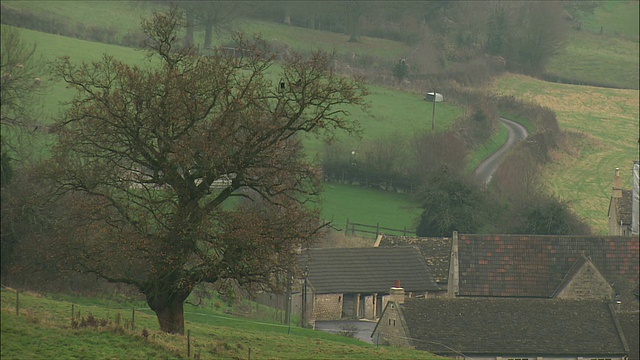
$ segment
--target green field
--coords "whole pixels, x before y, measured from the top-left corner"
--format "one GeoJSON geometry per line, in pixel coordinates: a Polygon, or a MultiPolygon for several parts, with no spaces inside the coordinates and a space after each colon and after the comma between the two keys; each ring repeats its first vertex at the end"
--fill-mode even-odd
{"type": "MultiPolygon", "coordinates": [[[[51,297],[30,293],[19,293],[20,316],[16,315],[16,293],[12,290],[3,288],[1,292],[2,319],[1,323],[2,343],[0,356],[3,360],[26,359],[187,359],[187,337],[166,334],[159,331],[156,318],[144,303],[123,304],[92,299],[67,297],[63,300],[55,300],[51,297]],[[108,319],[110,324],[96,329],[89,327],[75,329],[71,327],[71,315],[72,303],[76,319],[90,314],[99,319],[108,319]],[[133,305],[136,309],[134,322],[135,328],[124,328],[124,323],[131,323],[133,305]],[[120,314],[120,326],[115,325],[118,314],[120,314]],[[147,338],[143,334],[143,328],[148,332],[147,338]]],[[[190,332],[191,359],[198,355],[200,359],[315,359],[437,359],[429,353],[389,347],[378,347],[358,340],[314,330],[287,326],[273,322],[252,320],[227,314],[214,306],[197,308],[187,304],[185,308],[185,329],[190,332]]]]}
{"type": "Polygon", "coordinates": [[[637,40],[633,41],[626,38],[613,37],[596,34],[590,32],[573,30],[569,32],[565,48],[557,55],[551,58],[547,66],[547,74],[570,80],[577,83],[596,84],[604,86],[638,89],[640,79],[638,74],[639,60],[639,44],[637,40]]]}
{"type": "Polygon", "coordinates": [[[584,24],[584,29],[594,33],[599,33],[602,31],[603,34],[625,37],[638,42],[638,38],[640,33],[640,7],[638,1],[630,1],[604,1],[600,3],[600,6],[594,9],[593,13],[586,16],[582,20],[584,24]]]}
{"type": "Polygon", "coordinates": [[[416,222],[420,212],[417,203],[408,195],[379,190],[367,189],[341,184],[328,183],[324,184],[322,216],[325,220],[332,221],[334,227],[343,230],[347,221],[375,226],[378,224],[382,227],[411,230],[416,228],[416,222]]]}

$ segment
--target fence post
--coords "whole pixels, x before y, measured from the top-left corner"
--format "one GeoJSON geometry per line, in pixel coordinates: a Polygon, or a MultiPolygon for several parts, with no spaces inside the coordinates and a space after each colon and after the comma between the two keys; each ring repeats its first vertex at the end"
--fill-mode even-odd
{"type": "Polygon", "coordinates": [[[16,289],[16,316],[19,316],[19,289],[16,289]]]}
{"type": "Polygon", "coordinates": [[[406,236],[407,231],[406,230],[406,225],[403,230],[403,236],[406,236]]]}
{"type": "Polygon", "coordinates": [[[345,228],[345,236],[348,235],[349,221],[349,220],[347,217],[345,228]]]}
{"type": "Polygon", "coordinates": [[[191,349],[190,340],[190,330],[187,330],[187,358],[190,358],[191,349]]]}
{"type": "Polygon", "coordinates": [[[379,221],[376,226],[376,239],[379,235],[379,227],[380,229],[379,221]]]}
{"type": "Polygon", "coordinates": [[[353,237],[355,234],[355,225],[354,223],[350,224],[352,225],[352,229],[351,234],[353,237]]]}
{"type": "Polygon", "coordinates": [[[132,324],[131,322],[132,331],[134,330],[135,326],[135,307],[132,307],[132,324]]]}
{"type": "Polygon", "coordinates": [[[248,360],[251,360],[251,349],[249,346],[248,351],[248,360]]]}
{"type": "Polygon", "coordinates": [[[74,322],[74,315],[75,317],[74,310],[74,305],[73,303],[71,308],[72,312],[72,316],[71,321],[74,322]]]}

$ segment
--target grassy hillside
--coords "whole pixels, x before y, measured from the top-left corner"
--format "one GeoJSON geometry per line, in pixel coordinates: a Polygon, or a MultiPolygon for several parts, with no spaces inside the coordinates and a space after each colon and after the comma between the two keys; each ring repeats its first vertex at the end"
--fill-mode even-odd
{"type": "MultiPolygon", "coordinates": [[[[595,88],[541,82],[529,78],[506,76],[495,84],[497,92],[537,101],[557,111],[561,126],[566,129],[579,131],[587,141],[580,141],[580,157],[558,155],[559,163],[550,166],[547,172],[549,188],[564,199],[571,201],[574,209],[591,223],[599,233],[605,232],[606,207],[611,169],[617,166],[624,169],[636,148],[630,138],[637,130],[637,91],[623,95],[621,101],[619,93],[601,93],[595,88]],[[622,129],[622,137],[612,129],[622,129]],[[572,102],[579,97],[583,103],[572,102]],[[553,90],[555,96],[544,92],[553,90]]],[[[619,87],[638,88],[638,3],[633,1],[603,2],[592,14],[581,14],[582,27],[580,31],[571,31],[564,51],[551,59],[547,70],[550,75],[586,83],[594,83],[619,87]]],[[[372,87],[368,99],[372,106],[369,114],[354,110],[353,118],[359,120],[364,130],[361,139],[340,139],[351,144],[356,151],[362,140],[369,140],[394,133],[411,134],[429,127],[429,109],[419,95],[372,87]]],[[[391,61],[411,50],[408,46],[392,41],[364,37],[362,43],[347,43],[344,35],[294,27],[259,21],[238,21],[235,28],[250,33],[261,33],[265,39],[288,44],[295,50],[308,50],[312,48],[336,49],[340,54],[375,55],[391,61]]],[[[71,23],[94,24],[105,28],[114,27],[120,35],[136,30],[141,16],[151,13],[152,8],[139,2],[104,1],[100,2],[18,1],[4,0],[3,5],[67,19],[71,23]]],[[[104,51],[128,62],[134,63],[142,61],[144,53],[126,48],[78,40],[24,30],[27,41],[37,42],[39,53],[46,58],[67,54],[78,61],[98,58],[104,51]]],[[[333,199],[343,199],[339,192],[331,194],[337,187],[327,186],[326,193],[324,218],[335,218],[338,225],[348,218],[356,219],[363,207],[354,206],[349,210],[346,202],[332,206],[333,199]]],[[[69,95],[62,84],[54,84],[46,100],[45,117],[55,116],[59,110],[57,104],[69,95]]],[[[436,125],[439,130],[445,129],[462,111],[443,103],[438,109],[436,125]]],[[[471,163],[479,163],[489,150],[498,146],[505,133],[497,135],[488,146],[469,157],[471,163]]],[[[323,143],[321,139],[310,138],[305,141],[310,153],[315,154],[322,152],[323,143]]],[[[390,215],[378,212],[362,222],[376,223],[390,215]]],[[[369,196],[354,188],[354,197],[359,199],[369,196]]],[[[228,40],[227,35],[213,40],[219,44],[228,40]]],[[[404,222],[410,227],[414,220],[406,218],[404,222]]],[[[196,32],[197,41],[201,42],[202,32],[196,32]]],[[[392,217],[399,213],[394,207],[392,217]]]]}
{"type": "MultiPolygon", "coordinates": [[[[1,293],[2,319],[1,323],[2,343],[0,358],[6,359],[187,359],[187,337],[166,334],[159,331],[156,319],[144,304],[118,304],[89,299],[69,298],[63,301],[32,293],[19,293],[20,316],[16,316],[16,295],[13,290],[3,289],[1,293]],[[99,319],[107,319],[111,323],[105,326],[72,328],[71,323],[72,303],[77,317],[86,318],[90,314],[99,319]],[[132,306],[136,307],[133,330],[126,323],[130,323],[132,316],[132,306]],[[116,326],[116,318],[120,313],[120,326],[116,326]],[[145,328],[148,336],[142,333],[145,328]]],[[[225,314],[219,308],[197,308],[186,304],[185,311],[185,327],[191,334],[191,357],[197,356],[201,359],[370,359],[437,359],[433,355],[423,352],[371,345],[358,340],[314,330],[295,327],[290,328],[280,324],[254,321],[225,314]]]]}
{"type": "Polygon", "coordinates": [[[637,90],[622,90],[551,83],[519,75],[507,75],[495,81],[493,89],[496,93],[515,96],[520,99],[534,102],[552,109],[556,114],[561,128],[570,132],[568,152],[559,152],[554,155],[554,161],[546,167],[543,177],[549,191],[568,202],[574,211],[591,225],[596,233],[607,234],[607,215],[614,169],[619,166],[625,179],[625,187],[631,188],[631,168],[633,160],[638,160],[639,108],[639,94],[637,90]]]}

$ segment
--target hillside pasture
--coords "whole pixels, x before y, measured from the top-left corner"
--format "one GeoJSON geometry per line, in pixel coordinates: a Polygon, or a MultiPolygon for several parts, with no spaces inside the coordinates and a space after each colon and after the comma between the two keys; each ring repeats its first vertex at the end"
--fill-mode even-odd
{"type": "Polygon", "coordinates": [[[606,234],[608,227],[607,215],[614,170],[617,166],[621,169],[625,188],[631,188],[631,168],[633,161],[638,159],[639,109],[639,92],[635,90],[624,90],[551,83],[525,76],[509,74],[498,79],[493,85],[493,91],[501,95],[512,95],[522,101],[530,101],[549,108],[555,112],[561,129],[567,131],[566,141],[553,156],[553,162],[547,165],[542,176],[547,190],[570,204],[571,208],[591,226],[593,231],[598,234],[606,234]]]}
{"type": "Polygon", "coordinates": [[[638,69],[639,65],[639,44],[637,40],[631,40],[627,38],[596,34],[591,32],[571,30],[568,34],[565,46],[561,52],[550,59],[546,69],[546,76],[551,80],[561,82],[568,82],[576,84],[587,84],[611,87],[634,89],[638,89],[640,81],[638,69]]]}

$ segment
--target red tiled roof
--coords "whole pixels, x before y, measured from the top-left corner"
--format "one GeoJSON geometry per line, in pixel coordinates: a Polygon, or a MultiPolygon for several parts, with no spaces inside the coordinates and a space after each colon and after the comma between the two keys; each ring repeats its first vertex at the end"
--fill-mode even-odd
{"type": "Polygon", "coordinates": [[[505,235],[459,235],[459,296],[501,296],[550,297],[554,292],[577,260],[583,255],[588,256],[608,281],[612,283],[626,281],[632,284],[638,284],[640,270],[639,259],[639,244],[638,237],[608,237],[505,235]]]}

